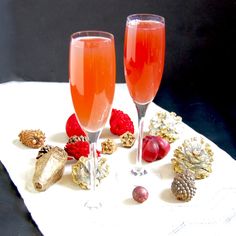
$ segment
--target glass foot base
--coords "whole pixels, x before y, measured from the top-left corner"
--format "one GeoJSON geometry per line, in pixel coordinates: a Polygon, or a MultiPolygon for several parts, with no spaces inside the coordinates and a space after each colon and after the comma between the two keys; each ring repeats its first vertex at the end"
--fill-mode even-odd
{"type": "Polygon", "coordinates": [[[145,169],[141,168],[137,168],[137,167],[133,169],[132,168],[131,173],[135,176],[142,176],[147,174],[148,173],[145,169]]]}
{"type": "Polygon", "coordinates": [[[88,208],[89,210],[93,210],[100,209],[102,207],[102,203],[98,201],[94,200],[91,200],[87,201],[84,205],[84,207],[88,208]]]}

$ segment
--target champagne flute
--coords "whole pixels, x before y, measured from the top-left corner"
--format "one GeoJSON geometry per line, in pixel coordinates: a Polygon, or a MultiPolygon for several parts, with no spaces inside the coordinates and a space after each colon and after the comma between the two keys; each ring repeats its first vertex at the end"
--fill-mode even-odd
{"type": "Polygon", "coordinates": [[[98,31],[80,31],[71,35],[69,59],[69,77],[72,100],[77,119],[82,128],[86,131],[89,138],[90,148],[89,160],[91,197],[85,204],[86,207],[90,208],[99,208],[102,204],[96,200],[95,194],[96,184],[97,159],[96,148],[96,144],[101,132],[107,121],[110,114],[114,95],[116,75],[115,48],[114,43],[114,36],[108,32],[98,31]]]}
{"type": "Polygon", "coordinates": [[[124,44],[124,68],[126,83],[130,94],[137,109],[139,129],[138,138],[138,150],[136,158],[136,164],[131,172],[135,175],[141,176],[147,173],[142,164],[142,144],[145,114],[149,104],[151,103],[156,95],[160,85],[164,68],[165,50],[165,19],[160,16],[152,14],[134,14],[127,17],[126,24],[124,44]]]}

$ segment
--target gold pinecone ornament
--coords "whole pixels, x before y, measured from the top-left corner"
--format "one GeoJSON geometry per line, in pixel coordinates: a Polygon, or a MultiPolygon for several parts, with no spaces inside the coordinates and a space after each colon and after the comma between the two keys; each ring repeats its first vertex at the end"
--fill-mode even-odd
{"type": "Polygon", "coordinates": [[[182,129],[182,117],[176,115],[176,113],[172,112],[158,112],[150,121],[149,130],[149,134],[152,135],[156,136],[160,136],[165,139],[170,143],[172,143],[176,140],[178,139],[182,129]]]}
{"type": "Polygon", "coordinates": [[[175,176],[173,181],[171,185],[171,190],[172,192],[178,200],[185,201],[190,201],[195,194],[196,192],[195,182],[195,178],[193,174],[191,172],[187,171],[183,172],[185,173],[178,174],[175,176]]]}
{"type": "Polygon", "coordinates": [[[21,142],[25,145],[31,148],[39,148],[44,145],[45,140],[46,138],[44,133],[39,129],[37,130],[25,130],[21,131],[19,135],[18,135],[21,142]]]}
{"type": "Polygon", "coordinates": [[[174,158],[171,160],[173,168],[176,173],[183,173],[186,169],[190,171],[195,175],[195,179],[202,179],[208,177],[211,172],[212,172],[213,152],[209,144],[205,142],[205,140],[201,137],[193,137],[195,138],[186,139],[174,152],[174,158]]]}

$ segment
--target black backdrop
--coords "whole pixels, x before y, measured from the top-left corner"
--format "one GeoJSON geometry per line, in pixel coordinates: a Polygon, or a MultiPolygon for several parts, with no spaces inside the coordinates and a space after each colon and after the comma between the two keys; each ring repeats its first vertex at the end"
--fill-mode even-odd
{"type": "Polygon", "coordinates": [[[70,34],[76,31],[90,29],[98,29],[112,32],[116,37],[117,59],[117,81],[124,81],[122,64],[123,48],[123,36],[126,16],[132,13],[146,12],[160,14],[166,18],[167,41],[166,60],[164,79],[169,80],[177,87],[180,80],[185,80],[187,86],[202,86],[202,79],[208,75],[208,79],[213,81],[214,76],[219,74],[223,77],[227,77],[225,69],[229,69],[229,56],[232,51],[233,41],[232,37],[235,8],[235,1],[199,0],[184,1],[162,0],[91,0],[84,1],[78,0],[42,0],[38,1],[28,0],[0,0],[0,7],[0,52],[0,77],[2,82],[10,79],[19,80],[62,81],[67,81],[68,46],[70,34]]]}
{"type": "MultiPolygon", "coordinates": [[[[155,102],[170,111],[174,111],[183,117],[184,122],[209,138],[234,157],[236,157],[235,127],[236,114],[234,81],[235,77],[235,8],[236,4],[235,0],[182,0],[176,1],[170,0],[65,0],[0,0],[0,83],[12,80],[23,81],[68,81],[68,50],[70,34],[78,30],[96,29],[109,31],[115,34],[117,59],[117,82],[124,82],[123,67],[123,37],[126,16],[133,13],[154,13],[164,16],[166,20],[166,56],[165,69],[161,86],[157,96],[155,102]]],[[[14,201],[17,192],[12,185],[2,166],[0,166],[1,176],[0,187],[6,191],[4,196],[0,194],[0,205],[7,204],[15,206],[11,211],[5,206],[5,213],[9,218],[9,220],[0,212],[0,222],[6,225],[10,225],[19,231],[19,235],[35,235],[39,233],[33,228],[28,214],[18,195],[18,201],[14,201]],[[20,223],[14,225],[15,220],[20,223]]],[[[13,229],[9,228],[5,235],[10,235],[13,229]]]]}

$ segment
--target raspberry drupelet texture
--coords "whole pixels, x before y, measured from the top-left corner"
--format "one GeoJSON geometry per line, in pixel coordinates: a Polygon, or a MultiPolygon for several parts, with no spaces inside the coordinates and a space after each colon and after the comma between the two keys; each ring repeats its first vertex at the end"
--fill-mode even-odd
{"type": "MultiPolygon", "coordinates": [[[[89,145],[88,138],[85,136],[72,136],[68,141],[64,149],[67,153],[69,157],[68,159],[74,159],[78,160],[81,156],[88,157],[89,153],[89,145]]],[[[98,150],[97,152],[97,156],[100,156],[100,152],[98,150]]]]}
{"type": "Polygon", "coordinates": [[[134,134],[134,126],[132,121],[128,114],[125,114],[123,111],[115,109],[112,109],[112,112],[110,120],[110,130],[113,134],[121,136],[119,135],[121,135],[128,131],[133,134],[134,134]]]}

